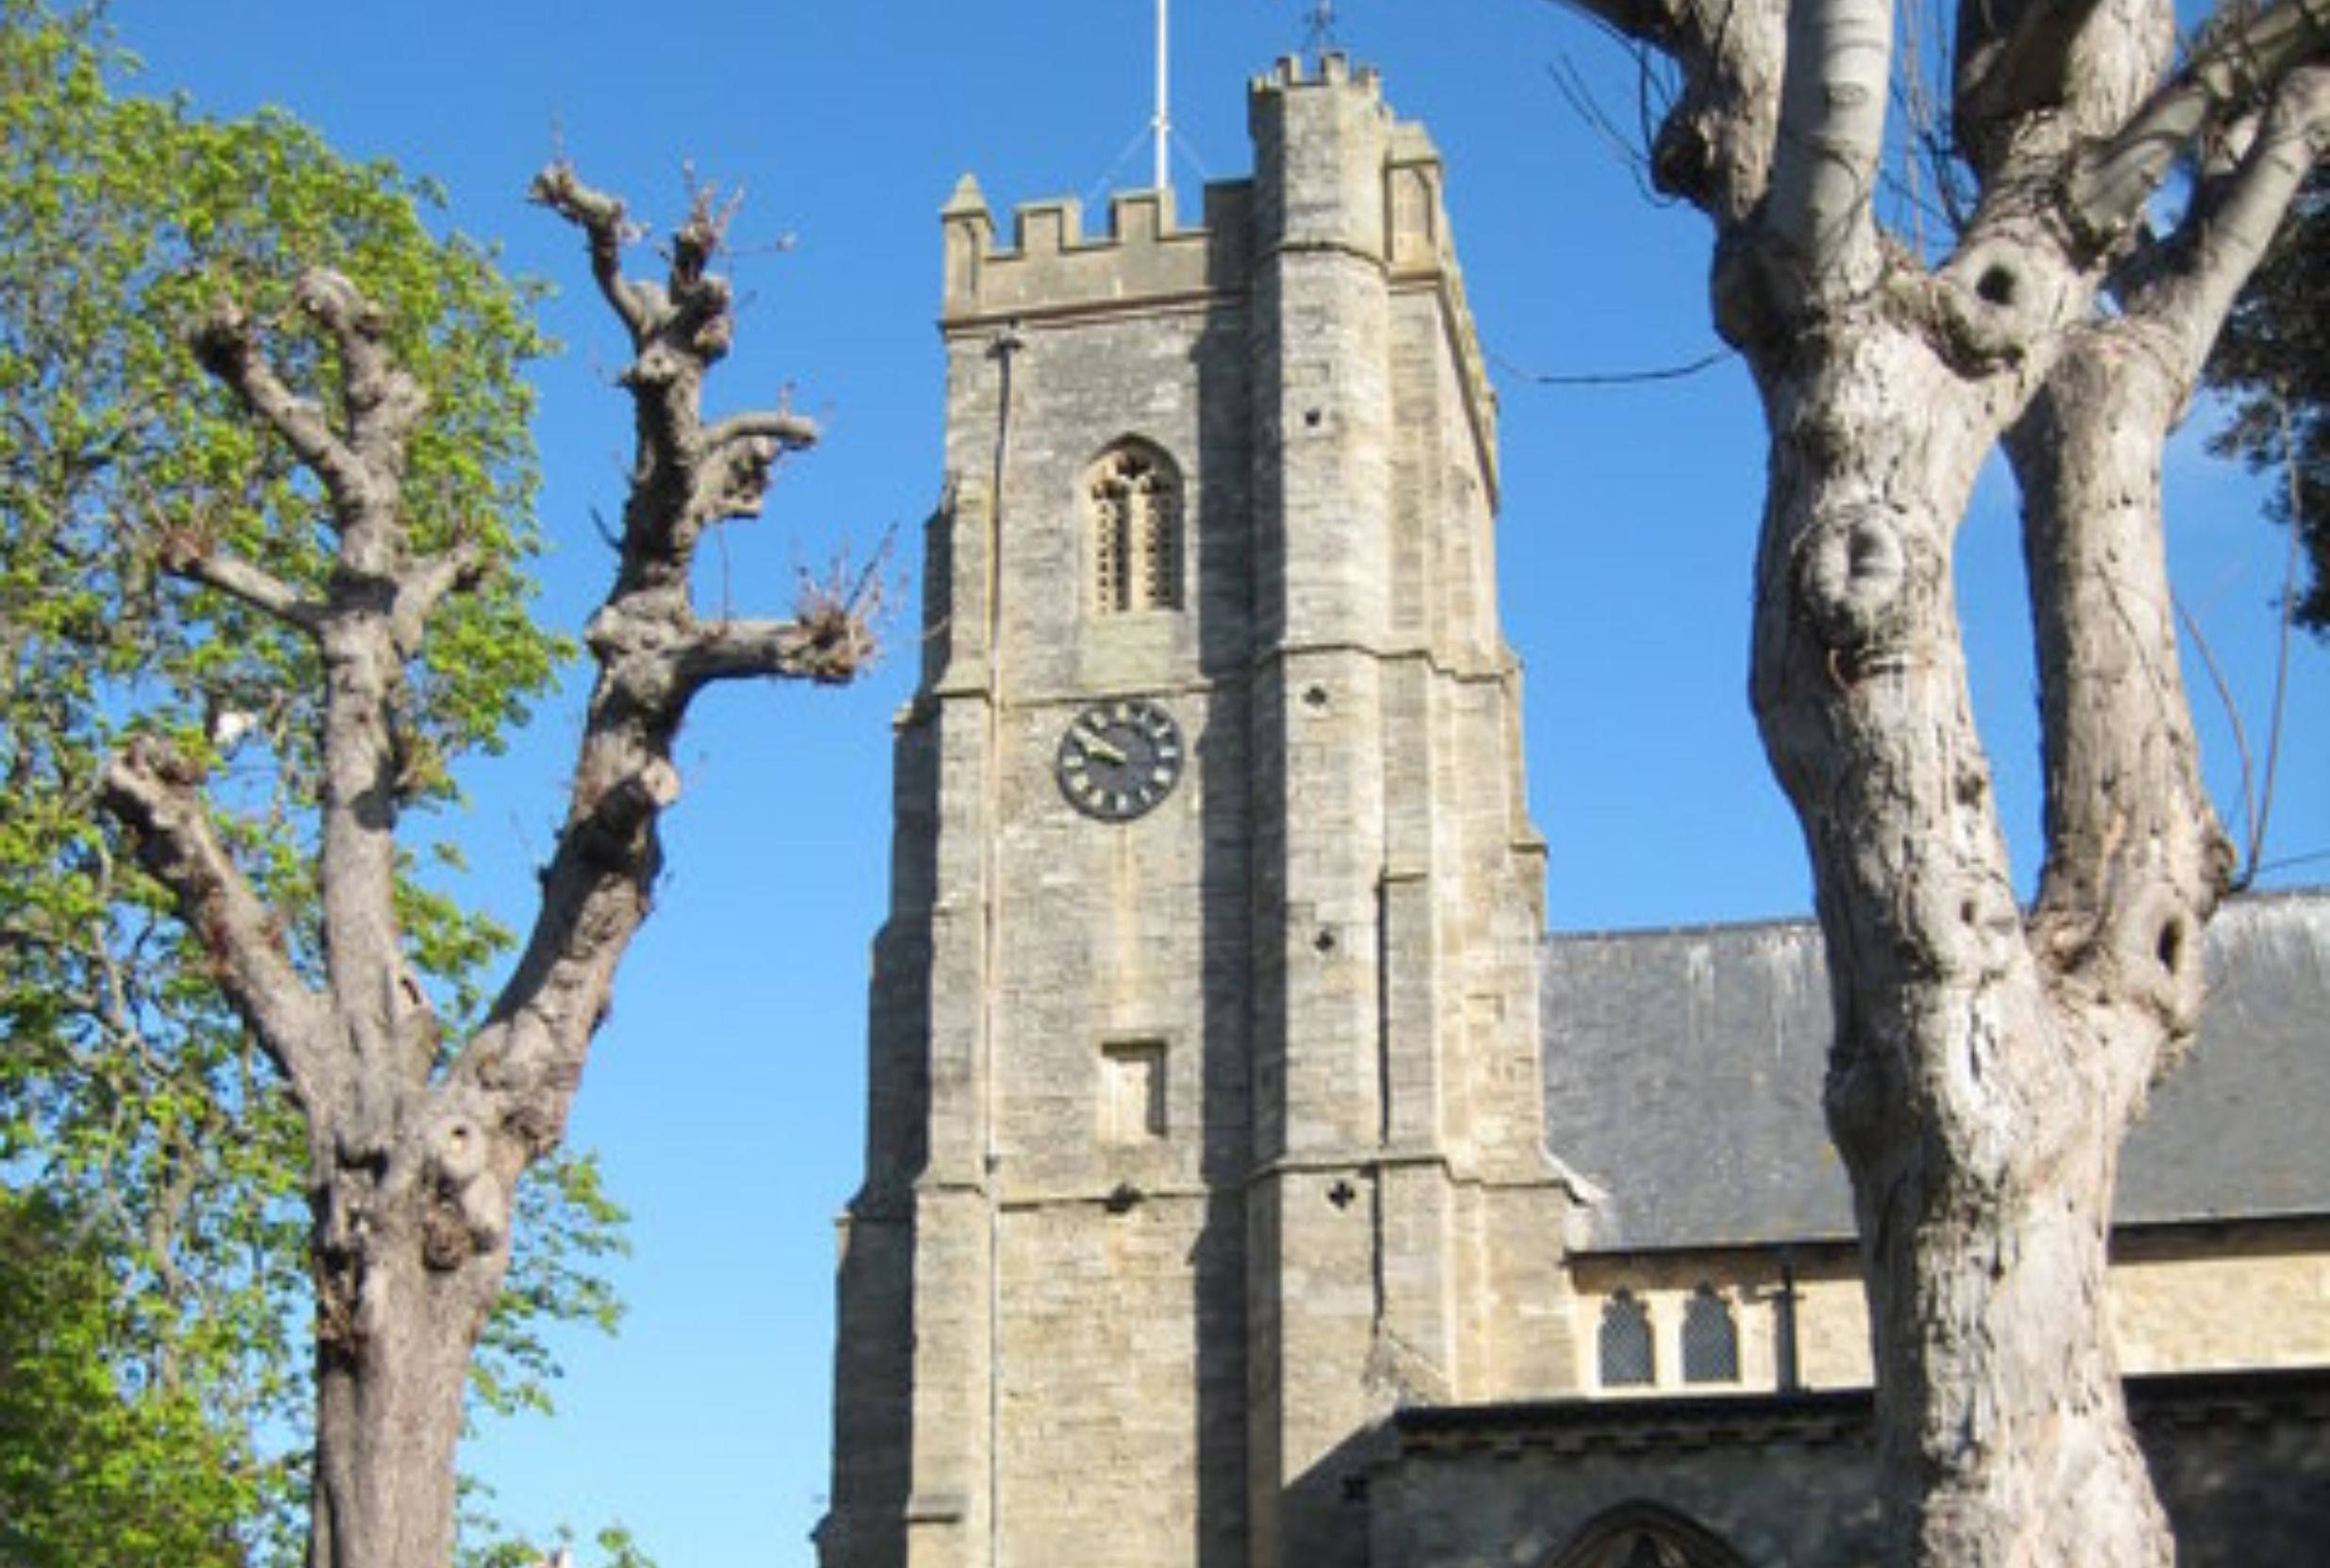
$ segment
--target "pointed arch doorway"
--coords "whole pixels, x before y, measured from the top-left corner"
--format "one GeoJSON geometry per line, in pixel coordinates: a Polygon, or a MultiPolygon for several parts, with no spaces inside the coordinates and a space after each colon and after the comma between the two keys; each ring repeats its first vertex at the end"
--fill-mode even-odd
{"type": "Polygon", "coordinates": [[[1548,1560],[1545,1568],[1749,1568],[1721,1538],[1682,1513],[1654,1503],[1640,1501],[1622,1504],[1599,1515],[1583,1527],[1567,1544],[1548,1560]]]}

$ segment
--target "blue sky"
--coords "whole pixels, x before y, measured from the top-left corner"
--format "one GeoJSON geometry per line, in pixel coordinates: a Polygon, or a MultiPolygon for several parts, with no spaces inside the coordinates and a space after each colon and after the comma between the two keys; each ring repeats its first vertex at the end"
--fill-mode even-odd
{"type": "MultiPolygon", "coordinates": [[[[727,531],[708,553],[707,586],[744,612],[780,612],[795,574],[897,532],[903,572],[939,484],[938,206],[969,170],[995,205],[1146,184],[1153,9],[1144,0],[991,0],[991,4],[547,0],[115,0],[114,19],[155,90],[182,89],[221,115],[278,103],[355,155],[386,157],[444,183],[450,220],[564,290],[545,314],[566,352],[541,372],[548,615],[577,625],[606,564],[590,516],[616,510],[629,437],[617,338],[566,228],[521,200],[528,177],[555,151],[666,221],[682,208],[686,172],[746,190],[733,269],[747,307],[713,399],[730,408],[789,395],[828,425],[827,446],[783,470],[766,519],[727,531]]],[[[1757,410],[1737,364],[1654,386],[1557,389],[1530,377],[1676,366],[1710,352],[1701,221],[1647,198],[1622,157],[1567,104],[1551,73],[1574,65],[1618,125],[1636,122],[1633,65],[1593,27],[1539,0],[1345,0],[1340,41],[1381,69],[1394,106],[1428,124],[1445,155],[1467,282],[1503,397],[1502,595],[1509,636],[1527,666],[1532,807],[1552,850],[1548,905],[1556,929],[1661,924],[1800,912],[1808,889],[1797,834],[1764,765],[1744,703],[1748,573],[1764,453],[1757,410]]],[[[758,686],[714,694],[681,740],[689,791],[672,821],[663,901],[627,965],[574,1123],[636,1217],[622,1337],[571,1342],[560,1418],[496,1424],[470,1449],[516,1524],[628,1522],[666,1568],[806,1563],[826,1482],[833,1218],[860,1172],[865,956],[885,899],[890,715],[909,694],[916,613],[901,605],[891,657],[866,684],[841,694],[758,686]]],[[[2172,455],[2172,546],[2183,592],[2256,734],[2264,723],[2283,536],[2257,520],[2256,486],[2183,439],[2172,455]]],[[[1968,522],[1960,582],[1994,767],[2028,881],[2037,809],[2030,667],[2009,489],[1993,479],[1968,522]]],[[[1188,213],[1201,179],[1245,172],[1244,81],[1305,37],[1297,0],[1185,0],[1173,9],[1175,176],[1188,213]]],[[[477,777],[464,836],[483,897],[514,922],[550,839],[580,700],[548,704],[527,743],[477,777]]],[[[2278,880],[2330,879],[2330,654],[2301,644],[2270,860],[2295,861],[2278,880]]],[[[2196,679],[2213,779],[2230,811],[2239,774],[2215,701],[2196,679]]]]}

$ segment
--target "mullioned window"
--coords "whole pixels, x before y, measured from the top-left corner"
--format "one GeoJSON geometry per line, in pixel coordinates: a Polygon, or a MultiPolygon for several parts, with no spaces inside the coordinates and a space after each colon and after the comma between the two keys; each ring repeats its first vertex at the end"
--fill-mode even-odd
{"type": "Polygon", "coordinates": [[[1183,502],[1181,482],[1169,456],[1145,443],[1128,439],[1109,448],[1093,466],[1086,487],[1092,545],[1091,555],[1094,609],[1101,615],[1182,608],[1183,502]]]}

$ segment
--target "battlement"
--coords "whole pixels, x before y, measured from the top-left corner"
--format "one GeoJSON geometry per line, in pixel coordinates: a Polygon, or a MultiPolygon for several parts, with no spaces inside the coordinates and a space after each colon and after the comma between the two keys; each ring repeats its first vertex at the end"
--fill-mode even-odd
{"type": "Polygon", "coordinates": [[[1079,201],[1064,198],[1022,204],[1014,209],[1011,247],[996,248],[993,216],[975,180],[966,174],[942,214],[945,238],[943,322],[947,325],[994,317],[1030,318],[1098,307],[1150,305],[1246,286],[1250,182],[1213,183],[1204,188],[1202,227],[1177,228],[1172,190],[1128,190],[1111,196],[1105,235],[1087,237],[1079,201]]]}
{"type": "Polygon", "coordinates": [[[1250,79],[1250,95],[1259,97],[1303,89],[1356,87],[1371,99],[1381,102],[1380,75],[1374,66],[1354,66],[1341,51],[1329,51],[1321,56],[1316,74],[1306,71],[1304,59],[1298,56],[1281,57],[1269,72],[1250,79]]]}
{"type": "Polygon", "coordinates": [[[1290,56],[1249,81],[1249,108],[1260,163],[1253,179],[1206,185],[1199,226],[1179,227],[1172,190],[1132,190],[1110,197],[1104,233],[1087,235],[1082,204],[1072,197],[1028,202],[1013,208],[1009,245],[997,244],[996,219],[976,179],[965,174],[943,209],[943,331],[973,330],[1009,320],[1028,322],[1191,305],[1249,293],[1259,264],[1281,249],[1326,244],[1380,264],[1387,285],[1399,292],[1436,291],[1486,474],[1495,484],[1496,404],[1469,306],[1446,210],[1442,156],[1421,124],[1398,119],[1383,99],[1378,72],[1331,51],[1311,63],[1290,56]],[[1285,122],[1291,118],[1310,127],[1294,135],[1302,155],[1289,157],[1285,122]]]}

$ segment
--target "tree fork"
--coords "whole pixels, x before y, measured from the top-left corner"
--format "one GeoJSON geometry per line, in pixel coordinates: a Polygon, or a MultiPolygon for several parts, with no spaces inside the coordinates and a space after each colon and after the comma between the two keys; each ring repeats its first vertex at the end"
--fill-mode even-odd
{"type": "Polygon", "coordinates": [[[228,308],[196,334],[196,357],[324,486],[336,540],[321,600],[302,599],[264,570],[187,541],[165,554],[166,569],[292,625],[313,640],[322,662],[319,877],[324,907],[320,985],[310,985],[221,842],[195,770],[156,741],[139,741],[108,767],[105,797],[213,958],[223,989],[293,1085],[307,1128],[319,1365],[309,1568],[445,1568],[454,1543],[454,1465],[469,1364],[510,1266],[512,1200],[528,1166],[556,1149],[621,956],[650,907],[661,814],[680,792],[670,747],[696,694],[712,681],[743,677],[847,680],[872,657],[875,592],[841,603],[809,593],[792,621],[698,621],[689,597],[689,564],[704,529],[760,510],[778,457],[814,440],[814,426],[780,409],[737,415],[706,430],[699,406],[705,372],[727,352],[734,322],[728,282],[711,270],[728,218],[700,194],[660,285],[622,276],[623,207],[556,168],[536,182],[536,196],[582,229],[595,276],[635,349],[623,383],[636,404],[638,443],[615,578],[587,640],[599,666],[557,852],[525,947],[481,1028],[439,1070],[436,1016],[402,957],[394,839],[407,787],[401,710],[435,610],[481,581],[482,559],[466,541],[417,552],[402,494],[409,440],[428,411],[418,384],[395,359],[386,315],[344,277],[312,271],[296,295],[301,309],[336,346],[337,400],[299,397],[271,365],[247,316],[228,308]]]}
{"type": "Polygon", "coordinates": [[[1582,0],[1601,22],[1675,61],[1683,80],[1651,154],[1655,178],[1713,220],[1715,323],[1753,369],[1772,440],[1759,552],[1750,692],[1767,754],[1801,824],[1813,871],[1836,1017],[1827,1110],[1854,1185],[1870,1306],[1888,1560],[1941,1568],[2161,1564],[2172,1549],[2123,1411],[2101,1313],[2116,1151],[2154,1073],[2171,1064],[2197,1009],[2201,932],[2223,887],[2223,841],[2200,796],[2158,560],[2158,487],[2144,477],[2231,301],[2324,142],[2325,0],[2286,0],[2220,28],[2169,74],[2174,15],[2162,0],[2042,0],[1961,13],[1953,128],[1979,191],[1951,256],[1930,268],[1877,234],[1890,13],[1874,0],[1582,0]],[[2050,797],[2041,902],[2027,921],[2018,906],[1970,701],[1950,588],[1954,537],[1981,462],[2027,408],[2026,496],[2050,797]],[[2261,103],[2265,128],[2233,174],[2206,173],[2175,232],[2156,240],[2136,220],[2199,135],[2235,145],[2261,103]],[[2165,345],[2168,397],[2079,393],[2098,355],[2153,353],[2165,345]],[[2120,288],[2118,320],[2097,306],[2107,284],[2120,288]],[[2037,495],[2082,465],[2089,477],[2037,495]]]}

